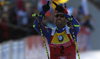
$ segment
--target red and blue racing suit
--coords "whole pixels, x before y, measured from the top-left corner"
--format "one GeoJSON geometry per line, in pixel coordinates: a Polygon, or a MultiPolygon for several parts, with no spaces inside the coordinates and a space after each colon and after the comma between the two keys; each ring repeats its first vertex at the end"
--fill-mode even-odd
{"type": "MultiPolygon", "coordinates": [[[[47,39],[49,45],[50,51],[50,59],[76,59],[76,52],[75,43],[73,39],[72,29],[66,26],[62,28],[56,28],[58,27],[51,29],[53,28],[47,28],[41,24],[43,17],[42,16],[38,16],[40,24],[39,22],[38,24],[37,18],[35,21],[33,25],[36,30],[39,34],[41,34],[40,29],[41,28],[43,33],[43,37],[44,35],[47,39]],[[61,37],[62,38],[63,36],[63,41],[59,41],[59,37],[61,37]]],[[[80,29],[79,28],[79,24],[77,20],[73,17],[72,22],[71,20],[73,27],[73,29],[76,40],[77,40],[77,34],[79,33],[80,29]]],[[[71,18],[71,16],[64,13],[63,13],[67,18],[71,18]]],[[[43,11],[39,14],[41,15],[45,15],[45,12],[43,11]]]]}

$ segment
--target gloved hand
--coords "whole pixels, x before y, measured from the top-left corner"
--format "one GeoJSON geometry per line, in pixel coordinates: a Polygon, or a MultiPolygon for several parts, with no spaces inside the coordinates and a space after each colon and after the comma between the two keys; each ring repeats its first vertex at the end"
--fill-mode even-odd
{"type": "Polygon", "coordinates": [[[44,12],[46,12],[50,9],[49,2],[48,0],[47,4],[42,7],[44,12]]]}
{"type": "Polygon", "coordinates": [[[67,10],[65,10],[62,6],[57,4],[54,2],[53,2],[56,6],[55,10],[57,10],[57,12],[62,12],[66,14],[68,14],[67,10]]]}
{"type": "Polygon", "coordinates": [[[59,5],[54,2],[51,3],[54,3],[56,6],[55,10],[57,10],[57,12],[64,12],[65,9],[60,5],[59,5]]]}

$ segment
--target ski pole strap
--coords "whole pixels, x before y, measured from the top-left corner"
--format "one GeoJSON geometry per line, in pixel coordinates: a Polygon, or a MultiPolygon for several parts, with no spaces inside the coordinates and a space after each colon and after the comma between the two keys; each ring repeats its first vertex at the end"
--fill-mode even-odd
{"type": "Polygon", "coordinates": [[[42,29],[40,27],[41,34],[43,41],[46,51],[48,59],[50,59],[49,56],[47,48],[44,37],[43,36],[42,29]]]}
{"type": "Polygon", "coordinates": [[[73,18],[68,18],[69,21],[72,21],[73,18]]]}
{"type": "Polygon", "coordinates": [[[32,17],[39,16],[44,18],[44,15],[42,15],[34,13],[33,15],[32,13],[32,17]]]}
{"type": "Polygon", "coordinates": [[[68,18],[68,21],[71,22],[73,20],[73,16],[71,14],[71,18],[68,18]]]}

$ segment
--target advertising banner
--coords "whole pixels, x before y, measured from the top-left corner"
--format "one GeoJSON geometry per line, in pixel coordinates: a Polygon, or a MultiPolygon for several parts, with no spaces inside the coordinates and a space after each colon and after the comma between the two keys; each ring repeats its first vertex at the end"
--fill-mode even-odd
{"type": "Polygon", "coordinates": [[[18,52],[18,47],[19,49],[18,44],[20,42],[17,41],[13,42],[12,43],[12,59],[18,59],[19,55],[18,57],[19,50],[18,52]]]}
{"type": "Polygon", "coordinates": [[[11,44],[10,43],[12,42],[6,42],[8,43],[4,43],[2,46],[2,59],[12,59],[10,58],[11,54],[11,44]]]}
{"type": "Polygon", "coordinates": [[[25,52],[24,54],[25,50],[25,40],[21,40],[20,42],[19,40],[19,59],[25,59],[24,56],[25,52]]]}
{"type": "Polygon", "coordinates": [[[0,45],[0,59],[2,58],[2,45],[0,45]]]}
{"type": "MultiPolygon", "coordinates": [[[[31,36],[26,38],[26,42],[25,51],[25,59],[47,59],[47,56],[46,51],[44,46],[42,37],[39,35],[34,35],[36,36],[31,36]]],[[[45,39],[46,43],[47,43],[46,37],[45,39]]],[[[48,44],[46,44],[47,46],[48,47],[48,44]]],[[[46,48],[48,49],[50,48],[46,48]]]]}

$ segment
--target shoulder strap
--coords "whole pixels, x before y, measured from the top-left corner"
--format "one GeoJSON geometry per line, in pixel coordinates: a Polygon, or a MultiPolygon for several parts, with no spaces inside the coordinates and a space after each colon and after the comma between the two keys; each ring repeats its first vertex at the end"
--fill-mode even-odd
{"type": "Polygon", "coordinates": [[[56,30],[56,26],[55,28],[52,28],[51,36],[54,36],[56,30]]]}
{"type": "Polygon", "coordinates": [[[52,28],[51,37],[51,39],[50,44],[51,42],[56,30],[56,26],[55,28],[52,28]]]}
{"type": "Polygon", "coordinates": [[[73,42],[72,41],[71,36],[70,38],[70,33],[69,29],[70,29],[67,25],[66,27],[66,32],[70,41],[73,46],[74,47],[75,47],[73,42]]]}
{"type": "Polygon", "coordinates": [[[66,33],[69,34],[70,32],[69,33],[69,28],[66,24],[66,33]]]}

